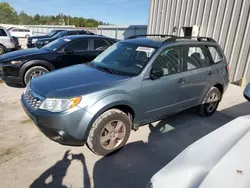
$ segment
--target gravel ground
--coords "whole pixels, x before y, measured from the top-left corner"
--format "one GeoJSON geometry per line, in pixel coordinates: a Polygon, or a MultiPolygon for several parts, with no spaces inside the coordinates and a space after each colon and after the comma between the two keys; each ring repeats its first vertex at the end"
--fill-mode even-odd
{"type": "Polygon", "coordinates": [[[18,187],[23,188],[30,187],[35,188],[58,187],[79,188],[83,187],[108,188],[112,188],[145,187],[150,177],[168,163],[186,147],[205,135],[226,123],[239,116],[247,114],[250,110],[250,105],[242,96],[243,89],[237,86],[230,85],[219,107],[218,111],[211,117],[207,118],[199,117],[191,110],[187,111],[153,124],[155,126],[147,125],[141,128],[136,132],[132,132],[129,142],[123,149],[112,155],[104,157],[97,156],[91,153],[86,146],[82,147],[65,147],[51,141],[44,136],[28,118],[22,109],[19,100],[23,89],[9,88],[4,84],[0,84],[0,177],[1,187],[6,188],[14,188],[18,187]]]}

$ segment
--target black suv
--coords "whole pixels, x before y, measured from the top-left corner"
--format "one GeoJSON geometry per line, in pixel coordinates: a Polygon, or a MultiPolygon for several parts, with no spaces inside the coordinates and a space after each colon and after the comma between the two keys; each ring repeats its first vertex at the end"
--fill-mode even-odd
{"type": "Polygon", "coordinates": [[[59,38],[72,35],[93,35],[95,34],[88,31],[82,30],[65,30],[63,31],[62,31],[58,33],[52,37],[50,38],[46,38],[40,39],[36,41],[36,45],[34,45],[38,48],[40,48],[53,41],[59,38]]]}
{"type": "Polygon", "coordinates": [[[0,57],[0,76],[3,81],[9,86],[16,87],[25,86],[31,79],[56,69],[62,68],[67,66],[89,62],[111,45],[117,42],[116,39],[108,38],[103,36],[89,35],[70,36],[58,39],[48,44],[40,49],[36,48],[21,50],[2,55],[0,57]]]}
{"type": "Polygon", "coordinates": [[[27,43],[27,48],[31,48],[36,47],[35,45],[37,40],[40,39],[51,38],[58,33],[64,30],[59,29],[61,30],[51,30],[47,35],[37,36],[33,36],[28,38],[27,43]]]}

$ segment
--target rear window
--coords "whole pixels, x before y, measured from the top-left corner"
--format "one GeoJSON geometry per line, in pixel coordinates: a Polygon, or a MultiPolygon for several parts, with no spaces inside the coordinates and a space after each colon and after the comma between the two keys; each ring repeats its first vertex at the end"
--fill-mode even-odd
{"type": "Polygon", "coordinates": [[[7,36],[7,33],[2,29],[0,29],[0,36],[7,36]]]}
{"type": "Polygon", "coordinates": [[[222,55],[221,55],[216,47],[208,47],[209,50],[212,57],[214,63],[216,64],[222,61],[223,59],[222,55]]]}

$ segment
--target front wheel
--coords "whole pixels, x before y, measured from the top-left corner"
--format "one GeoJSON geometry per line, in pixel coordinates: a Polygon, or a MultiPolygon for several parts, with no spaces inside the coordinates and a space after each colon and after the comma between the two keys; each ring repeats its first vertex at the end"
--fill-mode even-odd
{"type": "Polygon", "coordinates": [[[42,66],[34,66],[27,70],[24,76],[24,82],[26,86],[30,81],[31,80],[34,78],[38,77],[49,72],[49,70],[42,66]]]}
{"type": "Polygon", "coordinates": [[[207,117],[213,115],[215,111],[216,111],[220,101],[221,101],[221,97],[222,95],[218,88],[214,87],[212,87],[208,92],[203,102],[199,107],[199,115],[207,117]]]}
{"type": "Polygon", "coordinates": [[[112,109],[105,112],[97,118],[97,119],[94,123],[90,131],[87,142],[88,147],[92,150],[95,154],[103,156],[113,152],[118,149],[124,146],[126,143],[130,135],[132,123],[129,117],[123,112],[117,109],[112,109]]]}

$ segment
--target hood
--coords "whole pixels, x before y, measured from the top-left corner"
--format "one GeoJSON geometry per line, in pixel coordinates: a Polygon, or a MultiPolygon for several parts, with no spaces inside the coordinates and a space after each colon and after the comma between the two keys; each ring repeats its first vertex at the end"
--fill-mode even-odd
{"type": "Polygon", "coordinates": [[[131,78],[126,76],[121,76],[108,73],[88,67],[85,65],[76,65],[70,67],[61,69],[57,71],[52,72],[37,78],[31,81],[31,89],[38,94],[47,98],[68,98],[83,95],[107,88],[126,80],[131,78]]]}
{"type": "Polygon", "coordinates": [[[41,39],[48,38],[48,36],[46,35],[42,35],[44,36],[33,36],[28,38],[29,42],[30,41],[34,39],[41,39]]]}
{"type": "Polygon", "coordinates": [[[9,52],[0,56],[0,63],[4,62],[9,61],[20,59],[23,57],[31,56],[39,54],[43,54],[47,52],[46,51],[42,49],[34,48],[30,48],[32,49],[16,50],[18,51],[9,52]]]}

